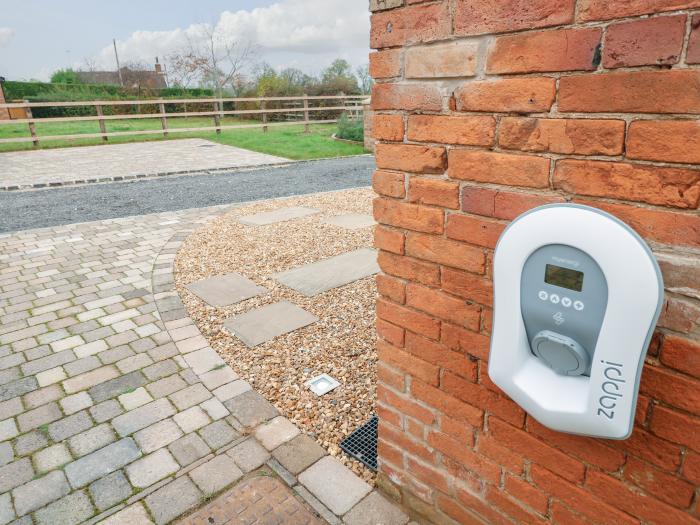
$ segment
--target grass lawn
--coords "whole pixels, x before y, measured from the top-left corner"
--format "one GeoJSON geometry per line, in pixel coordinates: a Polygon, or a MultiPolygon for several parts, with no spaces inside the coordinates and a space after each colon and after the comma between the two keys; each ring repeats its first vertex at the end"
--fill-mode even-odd
{"type": "MultiPolygon", "coordinates": [[[[363,146],[335,141],[330,136],[338,130],[336,124],[316,124],[310,126],[310,132],[305,134],[303,125],[270,127],[266,134],[259,128],[224,130],[218,136],[215,131],[172,133],[167,139],[158,135],[144,135],[109,137],[108,144],[187,138],[202,138],[223,144],[297,160],[364,154],[363,146]]],[[[58,141],[44,140],[41,136],[100,133],[97,121],[77,122],[37,123],[36,128],[40,141],[40,148],[50,148],[105,144],[101,138],[89,138],[58,141]]],[[[161,129],[160,119],[106,120],[107,132],[161,129]]],[[[168,119],[168,128],[183,128],[213,126],[213,119],[204,117],[190,117],[168,119]]],[[[27,124],[0,125],[0,138],[30,137],[27,124]]],[[[0,144],[0,152],[35,149],[31,142],[0,144]]],[[[224,117],[221,125],[254,124],[260,122],[224,117]]]]}

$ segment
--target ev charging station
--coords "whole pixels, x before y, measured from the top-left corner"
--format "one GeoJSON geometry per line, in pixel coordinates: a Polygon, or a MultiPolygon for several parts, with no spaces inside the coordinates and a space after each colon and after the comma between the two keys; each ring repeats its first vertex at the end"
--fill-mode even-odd
{"type": "Polygon", "coordinates": [[[626,439],[632,432],[641,372],[648,346],[662,307],[664,286],[657,261],[642,238],[622,221],[598,209],[574,204],[553,204],[532,209],[513,221],[499,239],[494,256],[494,318],[489,361],[489,375],[493,382],[539,422],[552,429],[569,433],[613,439],[626,439]]]}

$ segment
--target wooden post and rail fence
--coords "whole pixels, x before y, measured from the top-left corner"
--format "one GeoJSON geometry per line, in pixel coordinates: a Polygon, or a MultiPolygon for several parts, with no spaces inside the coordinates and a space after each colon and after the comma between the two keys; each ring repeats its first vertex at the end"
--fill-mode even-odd
{"type": "Polygon", "coordinates": [[[305,95],[294,97],[222,98],[182,99],[121,100],[74,101],[70,102],[17,102],[0,104],[0,108],[24,110],[23,118],[0,120],[0,126],[9,125],[27,124],[30,136],[0,138],[0,143],[32,142],[34,146],[39,146],[41,140],[48,141],[99,138],[106,142],[111,137],[135,135],[160,135],[167,137],[173,133],[191,133],[214,130],[219,135],[222,130],[260,128],[266,133],[270,127],[297,125],[303,125],[307,133],[311,124],[336,123],[338,118],[311,119],[311,115],[323,112],[338,113],[347,112],[355,118],[360,118],[363,109],[362,102],[368,96],[360,95],[311,96],[305,95]],[[98,121],[100,133],[82,133],[66,135],[38,135],[36,124],[80,122],[84,121],[98,121]],[[95,115],[51,117],[33,117],[32,108],[46,108],[51,107],[93,107],[95,115]],[[160,119],[161,129],[118,131],[108,131],[106,123],[132,119],[160,119]],[[214,126],[184,127],[168,126],[169,118],[211,117],[214,126]],[[133,106],[137,108],[144,106],[155,106],[154,113],[105,114],[104,107],[133,106]],[[237,116],[260,117],[260,123],[227,124],[221,120],[225,116],[237,116]],[[299,120],[277,122],[267,117],[273,115],[299,113],[299,120]],[[187,106],[197,104],[214,105],[211,111],[187,111],[187,106]],[[268,103],[299,103],[297,107],[269,108],[268,103]],[[166,112],[166,105],[182,104],[185,112],[166,112]],[[260,109],[236,109],[236,104],[251,104],[260,109]],[[322,101],[332,101],[332,106],[320,105],[322,101]],[[224,110],[224,103],[235,109],[224,110]]]}

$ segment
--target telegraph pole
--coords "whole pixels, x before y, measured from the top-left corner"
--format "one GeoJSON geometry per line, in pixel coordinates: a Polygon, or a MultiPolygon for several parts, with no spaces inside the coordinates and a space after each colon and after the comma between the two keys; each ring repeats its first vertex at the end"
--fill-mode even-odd
{"type": "Polygon", "coordinates": [[[113,43],[118,75],[120,84],[123,88],[123,82],[121,70],[119,62],[118,54],[117,50],[116,39],[113,39],[113,43]]]}

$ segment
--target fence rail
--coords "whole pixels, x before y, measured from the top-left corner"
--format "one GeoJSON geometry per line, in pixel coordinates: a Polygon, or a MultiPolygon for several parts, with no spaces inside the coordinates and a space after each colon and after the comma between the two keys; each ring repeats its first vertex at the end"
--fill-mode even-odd
{"type": "Polygon", "coordinates": [[[320,112],[350,112],[356,119],[362,111],[362,101],[368,97],[361,95],[305,96],[296,97],[220,98],[188,99],[158,99],[119,101],[27,102],[15,102],[0,104],[0,108],[15,109],[24,109],[24,118],[0,120],[0,126],[7,125],[27,124],[30,136],[5,138],[0,138],[0,144],[5,143],[31,142],[37,147],[41,140],[70,140],[84,138],[102,138],[105,142],[110,137],[133,135],[162,135],[166,137],[171,133],[189,133],[203,131],[216,131],[217,135],[223,130],[233,129],[262,128],[265,133],[269,127],[296,125],[304,125],[307,132],[310,124],[331,123],[337,122],[339,118],[319,119],[310,119],[312,114],[320,112]],[[83,133],[64,135],[38,135],[36,124],[49,123],[83,122],[85,121],[97,121],[101,131],[97,133],[83,133]],[[106,122],[127,119],[160,119],[161,129],[120,131],[107,131],[106,122]],[[49,107],[94,107],[95,115],[61,117],[33,117],[31,108],[46,108],[49,107]],[[189,117],[212,117],[214,126],[184,127],[172,127],[168,125],[168,119],[189,117]],[[136,106],[139,112],[142,105],[156,106],[157,111],[152,113],[104,115],[104,106],[127,106],[136,106]],[[260,116],[261,120],[260,124],[246,124],[226,125],[221,123],[221,117],[234,115],[260,116]],[[213,105],[213,110],[204,111],[166,112],[165,106],[169,104],[213,105]],[[270,121],[267,115],[281,115],[288,119],[298,113],[300,119],[281,122],[270,121]],[[298,103],[293,107],[269,108],[267,103],[292,102],[298,103]],[[255,104],[257,108],[236,109],[236,103],[255,104]],[[311,106],[310,102],[322,101],[334,101],[332,106],[317,105],[311,106]],[[224,110],[224,103],[233,104],[234,110],[224,110]]]}

